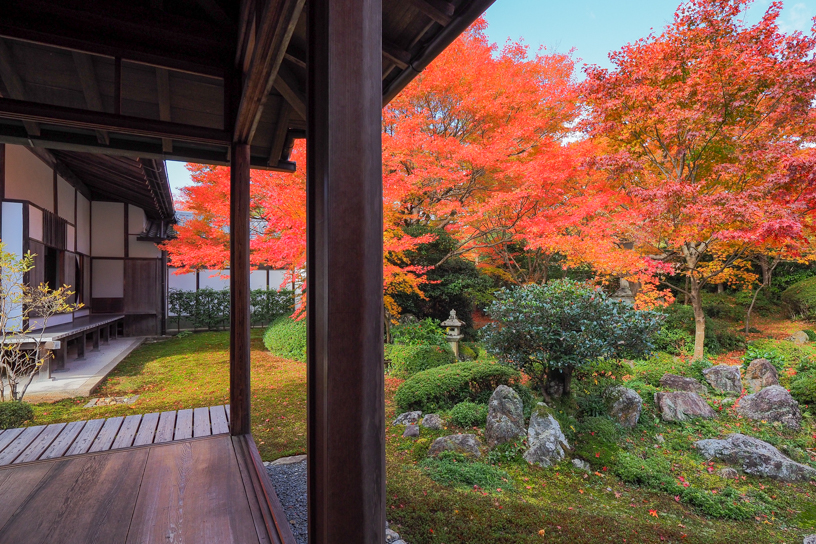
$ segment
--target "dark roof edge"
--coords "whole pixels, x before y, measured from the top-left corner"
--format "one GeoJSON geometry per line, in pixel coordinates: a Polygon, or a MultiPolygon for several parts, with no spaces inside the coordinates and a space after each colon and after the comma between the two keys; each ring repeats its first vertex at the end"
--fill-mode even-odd
{"type": "Polygon", "coordinates": [[[173,199],[166,168],[165,160],[156,159],[140,158],[139,161],[144,172],[156,201],[158,215],[164,220],[175,223],[175,213],[173,205],[173,199]]]}
{"type": "Polygon", "coordinates": [[[383,107],[389,103],[420,73],[496,1],[494,0],[474,0],[464,12],[457,16],[412,60],[409,66],[405,69],[388,85],[383,94],[383,107]]]}

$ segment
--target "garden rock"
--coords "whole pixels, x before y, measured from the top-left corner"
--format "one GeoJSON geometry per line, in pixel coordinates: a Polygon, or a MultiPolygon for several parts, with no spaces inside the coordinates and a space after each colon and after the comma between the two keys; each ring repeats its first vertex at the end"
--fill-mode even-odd
{"type": "Polygon", "coordinates": [[[800,330],[791,335],[787,340],[792,342],[797,345],[801,345],[805,344],[809,342],[809,338],[806,332],[800,330]]]}
{"type": "Polygon", "coordinates": [[[717,475],[722,478],[727,479],[734,479],[739,477],[739,473],[734,469],[729,467],[725,467],[717,471],[717,475]]]}
{"type": "Polygon", "coordinates": [[[405,426],[405,430],[402,436],[405,438],[415,438],[420,436],[420,432],[418,424],[410,424],[405,426]]]}
{"type": "Polygon", "coordinates": [[[386,528],[385,540],[386,544],[392,544],[400,540],[400,535],[394,531],[389,528],[386,528]]]}
{"type": "Polygon", "coordinates": [[[584,471],[589,472],[591,471],[591,468],[588,462],[576,458],[572,460],[572,464],[577,468],[584,471]]]}
{"type": "Polygon", "coordinates": [[[565,450],[570,448],[557,420],[548,412],[544,404],[539,403],[538,409],[534,411],[531,417],[527,435],[529,448],[523,456],[528,463],[546,467],[552,466],[563,459],[565,455],[565,450]]]}
{"type": "Polygon", "coordinates": [[[751,362],[745,374],[745,379],[749,389],[755,393],[766,387],[779,385],[778,378],[778,374],[776,369],[768,359],[760,358],[751,362]]]}
{"type": "Polygon", "coordinates": [[[816,469],[798,463],[783,455],[778,449],[767,443],[756,438],[737,433],[728,435],[724,440],[714,439],[701,440],[695,443],[697,450],[707,459],[717,458],[728,463],[739,464],[744,472],[754,475],[767,477],[784,481],[806,481],[816,479],[816,469]]]}
{"type": "Polygon", "coordinates": [[[803,544],[816,544],[816,534],[813,534],[809,535],[805,535],[804,537],[803,544]]]}
{"type": "Polygon", "coordinates": [[[742,391],[742,385],[739,367],[722,364],[703,370],[703,374],[710,385],[716,390],[726,393],[739,395],[742,391]]]}
{"type": "Polygon", "coordinates": [[[604,394],[609,416],[623,426],[631,428],[636,425],[642,410],[642,399],[635,390],[619,386],[607,388],[604,394]]]}
{"type": "Polygon", "coordinates": [[[491,449],[498,445],[516,440],[520,436],[524,436],[525,432],[524,427],[523,402],[517,393],[511,388],[505,385],[499,385],[491,396],[488,405],[488,411],[485,435],[488,445],[491,449]]]}
{"type": "Polygon", "coordinates": [[[691,418],[712,418],[716,416],[714,411],[697,393],[685,391],[678,391],[674,392],[661,392],[655,393],[654,403],[660,410],[663,420],[675,422],[685,421],[691,418]]]}
{"type": "Polygon", "coordinates": [[[778,385],[774,385],[765,388],[757,393],[743,397],[737,408],[737,412],[745,417],[755,420],[763,420],[773,422],[777,421],[789,428],[797,430],[801,428],[802,417],[798,404],[786,389],[778,385]]]}
{"type": "Polygon", "coordinates": [[[401,414],[393,421],[393,425],[408,425],[417,424],[422,416],[422,411],[413,411],[411,412],[406,412],[401,414]]]}
{"type": "Polygon", "coordinates": [[[428,414],[423,417],[421,422],[421,426],[433,430],[442,430],[442,421],[441,417],[437,414],[428,414]]]}
{"type": "Polygon", "coordinates": [[[665,388],[677,391],[686,391],[700,394],[704,394],[707,392],[707,388],[697,380],[667,373],[660,378],[660,385],[665,388]]]}
{"type": "Polygon", "coordinates": [[[434,457],[445,451],[451,451],[477,457],[481,456],[480,448],[482,445],[479,439],[474,434],[457,434],[438,438],[430,446],[428,453],[428,457],[434,457]]]}

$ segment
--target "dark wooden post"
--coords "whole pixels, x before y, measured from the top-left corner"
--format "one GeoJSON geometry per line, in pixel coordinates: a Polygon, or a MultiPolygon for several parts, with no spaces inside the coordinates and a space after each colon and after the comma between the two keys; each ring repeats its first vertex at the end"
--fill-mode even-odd
{"type": "Polygon", "coordinates": [[[250,434],[250,316],[249,293],[250,270],[249,247],[250,160],[250,146],[246,144],[233,144],[231,149],[230,240],[230,289],[231,303],[230,326],[230,389],[231,435],[250,434]]]}
{"type": "Polygon", "coordinates": [[[308,248],[307,278],[308,330],[308,523],[310,544],[380,544],[384,542],[385,498],[383,331],[381,116],[382,95],[381,74],[381,2],[377,0],[311,0],[308,9],[309,20],[307,156],[308,248]]]}

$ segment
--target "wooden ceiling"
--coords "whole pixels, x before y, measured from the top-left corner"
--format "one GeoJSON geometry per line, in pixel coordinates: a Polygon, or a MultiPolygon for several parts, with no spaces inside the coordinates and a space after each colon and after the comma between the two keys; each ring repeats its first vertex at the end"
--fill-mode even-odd
{"type": "MultiPolygon", "coordinates": [[[[106,0],[84,1],[3,0],[0,11],[0,141],[72,152],[91,152],[145,159],[169,159],[212,164],[228,164],[230,143],[251,143],[251,167],[293,172],[295,165],[288,159],[294,138],[305,138],[307,41],[305,16],[307,0],[106,0]]],[[[495,0],[383,0],[383,99],[386,104],[495,0]]]]}

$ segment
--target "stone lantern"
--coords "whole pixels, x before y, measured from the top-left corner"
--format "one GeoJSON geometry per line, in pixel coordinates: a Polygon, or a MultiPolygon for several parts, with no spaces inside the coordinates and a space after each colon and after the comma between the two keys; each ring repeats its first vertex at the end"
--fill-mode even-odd
{"type": "Polygon", "coordinates": [[[451,310],[449,318],[440,325],[446,328],[446,338],[458,360],[459,355],[458,344],[463,337],[464,336],[460,333],[460,329],[465,323],[459,320],[456,316],[455,310],[451,310]]]}

